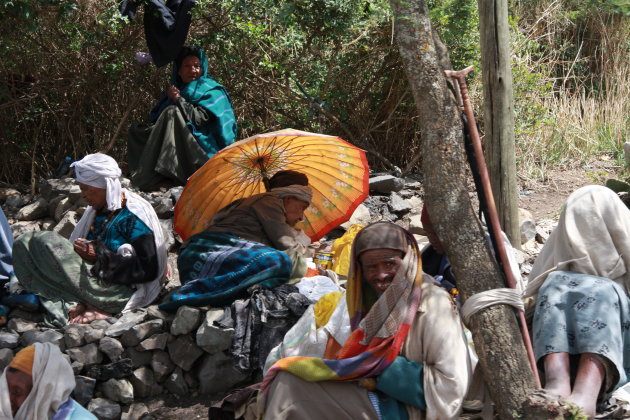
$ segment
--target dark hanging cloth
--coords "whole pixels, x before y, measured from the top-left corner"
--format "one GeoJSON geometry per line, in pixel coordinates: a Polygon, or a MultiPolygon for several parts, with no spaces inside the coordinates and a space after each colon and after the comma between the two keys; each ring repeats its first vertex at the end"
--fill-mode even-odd
{"type": "Polygon", "coordinates": [[[237,300],[226,311],[223,317],[217,321],[218,325],[225,328],[234,328],[232,343],[230,350],[237,369],[243,372],[250,372],[263,369],[267,357],[271,350],[282,341],[286,333],[298,320],[311,303],[307,297],[299,293],[298,288],[292,285],[284,284],[271,289],[258,284],[251,289],[250,298],[237,300]]]}
{"type": "MultiPolygon", "coordinates": [[[[191,22],[190,10],[195,4],[196,0],[155,0],[147,0],[144,15],[145,38],[154,63],[157,67],[161,67],[173,61],[179,53],[185,42],[191,22]]],[[[120,13],[130,19],[134,18],[138,5],[138,0],[123,0],[119,7],[120,13]]]]}

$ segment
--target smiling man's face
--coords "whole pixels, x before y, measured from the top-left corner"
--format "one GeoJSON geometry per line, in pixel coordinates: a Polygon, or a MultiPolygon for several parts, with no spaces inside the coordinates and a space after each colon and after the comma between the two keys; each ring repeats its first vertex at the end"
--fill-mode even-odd
{"type": "Polygon", "coordinates": [[[379,296],[388,288],[402,264],[402,258],[403,254],[401,251],[390,249],[374,249],[363,252],[359,257],[363,278],[379,296]]]}

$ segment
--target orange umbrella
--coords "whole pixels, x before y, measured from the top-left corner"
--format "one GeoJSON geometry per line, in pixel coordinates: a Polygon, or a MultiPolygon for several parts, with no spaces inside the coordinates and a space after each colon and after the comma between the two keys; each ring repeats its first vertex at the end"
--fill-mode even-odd
{"type": "Polygon", "coordinates": [[[338,137],[311,133],[290,129],[256,135],[235,143],[217,153],[189,178],[182,194],[175,207],[175,230],[184,240],[196,233],[202,232],[210,223],[214,215],[221,209],[235,200],[248,197],[266,191],[263,181],[281,170],[294,170],[307,174],[313,193],[312,203],[305,212],[305,219],[299,227],[313,240],[317,240],[340,224],[348,220],[356,208],[368,195],[369,171],[365,152],[338,137]]]}

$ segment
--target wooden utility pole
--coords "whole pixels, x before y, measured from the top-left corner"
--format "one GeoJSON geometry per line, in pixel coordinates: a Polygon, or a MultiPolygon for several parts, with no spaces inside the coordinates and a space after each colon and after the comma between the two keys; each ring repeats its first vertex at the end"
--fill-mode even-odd
{"type": "Polygon", "coordinates": [[[482,73],[484,97],[484,107],[485,155],[501,225],[514,247],[520,249],[521,245],[520,226],[518,218],[518,201],[516,179],[514,114],[511,65],[509,43],[508,0],[478,0],[480,32],[482,73]]]}
{"type": "MultiPolygon", "coordinates": [[[[395,19],[396,37],[403,64],[416,105],[422,131],[423,168],[425,196],[430,218],[448,254],[458,281],[458,287],[464,299],[482,291],[505,287],[502,274],[485,238],[485,234],[473,208],[469,195],[467,166],[460,113],[454,97],[447,84],[444,71],[450,68],[447,52],[443,51],[443,45],[433,30],[428,15],[428,8],[423,0],[390,0],[395,19]]],[[[494,305],[473,315],[470,327],[479,357],[479,364],[494,403],[499,418],[507,419],[518,413],[529,392],[536,387],[513,308],[505,305],[494,305]]]]}

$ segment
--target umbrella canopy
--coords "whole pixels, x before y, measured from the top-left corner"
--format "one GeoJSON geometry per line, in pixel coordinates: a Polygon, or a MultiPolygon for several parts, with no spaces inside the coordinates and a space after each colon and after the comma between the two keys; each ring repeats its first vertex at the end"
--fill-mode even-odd
{"type": "Polygon", "coordinates": [[[175,209],[175,231],[184,239],[205,229],[218,211],[235,200],[266,192],[263,180],[282,170],[294,170],[308,175],[309,185],[313,191],[313,201],[305,213],[305,219],[299,227],[313,240],[317,240],[340,224],[348,220],[356,208],[369,194],[369,170],[365,152],[338,137],[311,133],[290,129],[256,135],[235,143],[217,153],[189,178],[175,209]]]}

